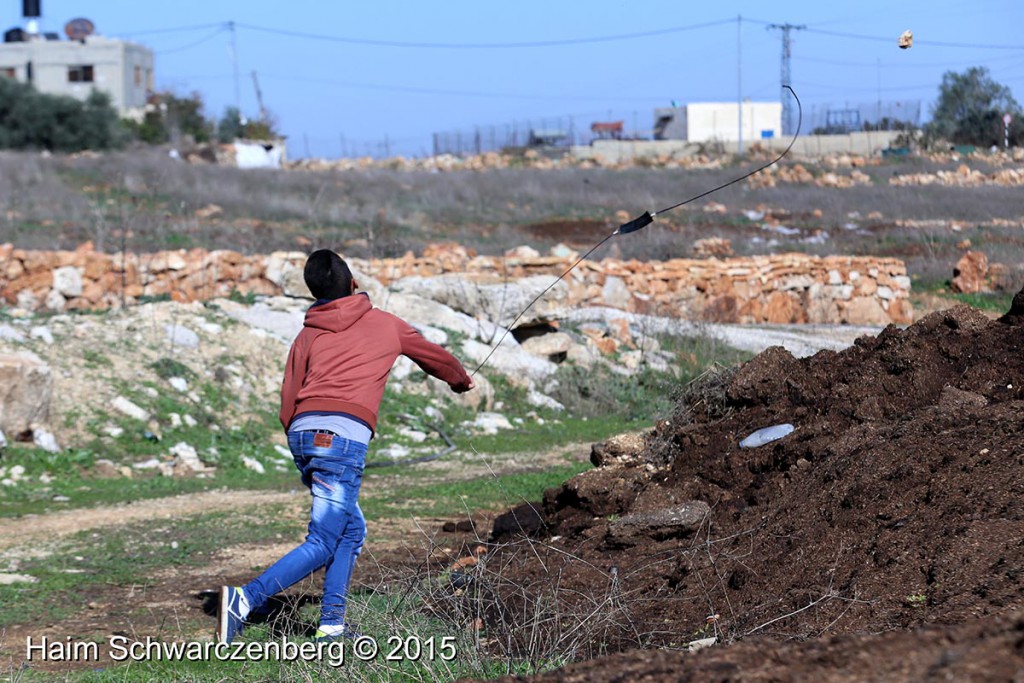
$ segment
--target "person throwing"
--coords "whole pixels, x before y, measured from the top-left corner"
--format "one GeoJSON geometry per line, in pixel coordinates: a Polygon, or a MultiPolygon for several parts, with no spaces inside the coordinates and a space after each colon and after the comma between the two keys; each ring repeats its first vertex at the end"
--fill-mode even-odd
{"type": "Polygon", "coordinates": [[[312,497],[307,539],[246,585],[220,587],[217,639],[229,643],[242,632],[249,613],[262,607],[271,596],[286,589],[322,567],[326,567],[320,621],[314,639],[327,641],[353,634],[345,620],[346,601],[352,572],[365,540],[366,524],[357,501],[369,442],[374,437],[378,412],[390,371],[399,354],[407,356],[429,374],[447,383],[454,392],[464,393],[476,386],[459,361],[445,349],[424,339],[412,326],[392,314],[373,308],[368,295],[356,292],[357,285],[346,262],[331,250],[317,250],[307,258],[303,279],[316,300],[306,313],[303,327],[289,351],[282,385],[280,418],[296,466],[312,497]]]}

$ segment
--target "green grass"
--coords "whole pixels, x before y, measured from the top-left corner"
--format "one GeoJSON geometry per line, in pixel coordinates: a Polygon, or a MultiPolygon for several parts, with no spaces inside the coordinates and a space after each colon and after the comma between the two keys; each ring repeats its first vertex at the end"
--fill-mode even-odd
{"type": "Polygon", "coordinates": [[[950,298],[969,305],[984,311],[994,312],[1002,314],[1010,310],[1014,294],[1005,292],[990,292],[988,293],[950,293],[946,295],[950,298]]]}
{"type": "Polygon", "coordinates": [[[950,306],[960,303],[967,304],[979,310],[1003,314],[1007,312],[1011,307],[1014,292],[993,292],[961,293],[949,291],[949,281],[919,279],[913,282],[914,291],[928,293],[940,296],[950,301],[950,306]]]}
{"type": "Polygon", "coordinates": [[[436,516],[445,517],[460,516],[480,510],[491,510],[514,506],[524,502],[540,500],[545,490],[558,486],[573,476],[591,468],[591,464],[578,462],[548,468],[469,480],[436,482],[399,487],[388,498],[380,498],[372,495],[372,489],[363,488],[371,494],[360,500],[360,504],[368,518],[390,518],[402,516],[436,516]]]}
{"type": "MultiPolygon", "coordinates": [[[[93,682],[126,681],[310,680],[314,679],[376,681],[450,680],[460,677],[485,677],[538,670],[538,663],[497,658],[479,649],[474,632],[428,609],[428,597],[439,591],[450,591],[438,575],[429,573],[403,591],[358,591],[351,596],[350,611],[362,632],[380,644],[380,654],[364,662],[346,649],[344,663],[332,662],[330,651],[309,661],[283,661],[273,657],[266,661],[137,661],[69,675],[68,680],[93,682]],[[432,645],[435,657],[427,656],[432,645]]],[[[0,604],[17,605],[19,609],[0,612],[0,628],[14,624],[58,622],[83,606],[89,593],[130,586],[145,590],[154,583],[154,575],[208,565],[213,554],[227,546],[300,537],[304,524],[279,505],[261,508],[258,515],[248,509],[134,523],[109,531],[84,531],[55,544],[45,557],[25,558],[17,571],[37,577],[38,583],[0,586],[0,604]]],[[[493,509],[539,499],[545,490],[590,467],[587,463],[571,463],[547,469],[462,481],[399,486],[378,497],[369,486],[361,503],[368,517],[455,516],[484,509],[493,509]]],[[[253,625],[244,635],[244,642],[305,642],[316,623],[318,606],[312,602],[269,623],[253,625]]],[[[179,627],[169,624],[159,641],[184,641],[179,627]]],[[[111,652],[106,634],[99,642],[100,652],[111,652]]],[[[29,674],[24,680],[45,680],[42,674],[29,674]]],[[[185,632],[193,633],[197,625],[184,623],[185,632]]],[[[82,634],[89,643],[92,635],[82,634]]]]}
{"type": "Polygon", "coordinates": [[[261,542],[278,534],[294,534],[302,528],[299,520],[289,518],[283,513],[284,505],[263,507],[261,515],[253,515],[251,510],[207,514],[126,524],[113,530],[86,530],[56,544],[55,548],[43,557],[30,557],[22,560],[18,571],[36,578],[38,582],[0,585],[0,604],[17,606],[17,610],[0,610],[0,628],[14,623],[54,622],[83,607],[92,591],[101,591],[108,586],[137,586],[141,589],[153,583],[153,575],[171,568],[195,566],[209,562],[209,556],[222,548],[243,543],[261,542]]]}

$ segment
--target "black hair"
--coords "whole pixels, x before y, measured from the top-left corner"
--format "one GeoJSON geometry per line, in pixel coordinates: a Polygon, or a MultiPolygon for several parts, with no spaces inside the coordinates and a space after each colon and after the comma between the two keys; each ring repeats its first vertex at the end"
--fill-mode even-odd
{"type": "Polygon", "coordinates": [[[350,269],[346,262],[337,254],[330,250],[322,249],[314,252],[309,256],[304,268],[304,280],[312,295],[317,299],[338,299],[351,294],[353,277],[350,269]]]}

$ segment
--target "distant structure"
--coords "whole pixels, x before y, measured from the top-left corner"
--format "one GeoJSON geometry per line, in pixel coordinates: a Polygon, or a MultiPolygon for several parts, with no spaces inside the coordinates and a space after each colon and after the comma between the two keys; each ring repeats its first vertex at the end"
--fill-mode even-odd
{"type": "Polygon", "coordinates": [[[624,126],[624,121],[620,121],[604,122],[593,122],[591,125],[591,132],[595,139],[613,139],[617,140],[622,138],[624,126]]]}
{"type": "MultiPolygon", "coordinates": [[[[735,141],[738,133],[739,105],[735,102],[719,103],[693,103],[680,106],[654,109],[654,140],[683,140],[696,143],[735,141]]],[[[780,137],[782,133],[782,104],[778,102],[747,102],[742,103],[743,140],[748,141],[780,137]]]]}
{"type": "Polygon", "coordinates": [[[41,13],[40,0],[23,0],[24,27],[14,27],[4,32],[4,41],[0,46],[0,76],[32,84],[40,92],[74,97],[83,100],[95,89],[108,93],[120,116],[139,120],[144,116],[148,95],[154,91],[154,56],[151,50],[139,44],[95,35],[95,26],[87,19],[73,19],[64,26],[65,40],[59,33],[39,31],[39,20],[41,13]]]}

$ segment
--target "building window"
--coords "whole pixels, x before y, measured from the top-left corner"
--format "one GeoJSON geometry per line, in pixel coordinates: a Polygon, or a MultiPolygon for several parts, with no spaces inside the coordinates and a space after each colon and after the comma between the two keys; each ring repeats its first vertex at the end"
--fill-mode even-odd
{"type": "Polygon", "coordinates": [[[16,69],[13,67],[5,67],[0,69],[0,76],[9,78],[14,79],[16,78],[16,69]]]}
{"type": "Polygon", "coordinates": [[[90,83],[94,81],[94,67],[91,65],[81,65],[77,66],[68,66],[68,81],[72,83],[90,83]]]}
{"type": "Polygon", "coordinates": [[[138,65],[134,65],[134,85],[137,87],[142,85],[142,68],[138,65]]]}

